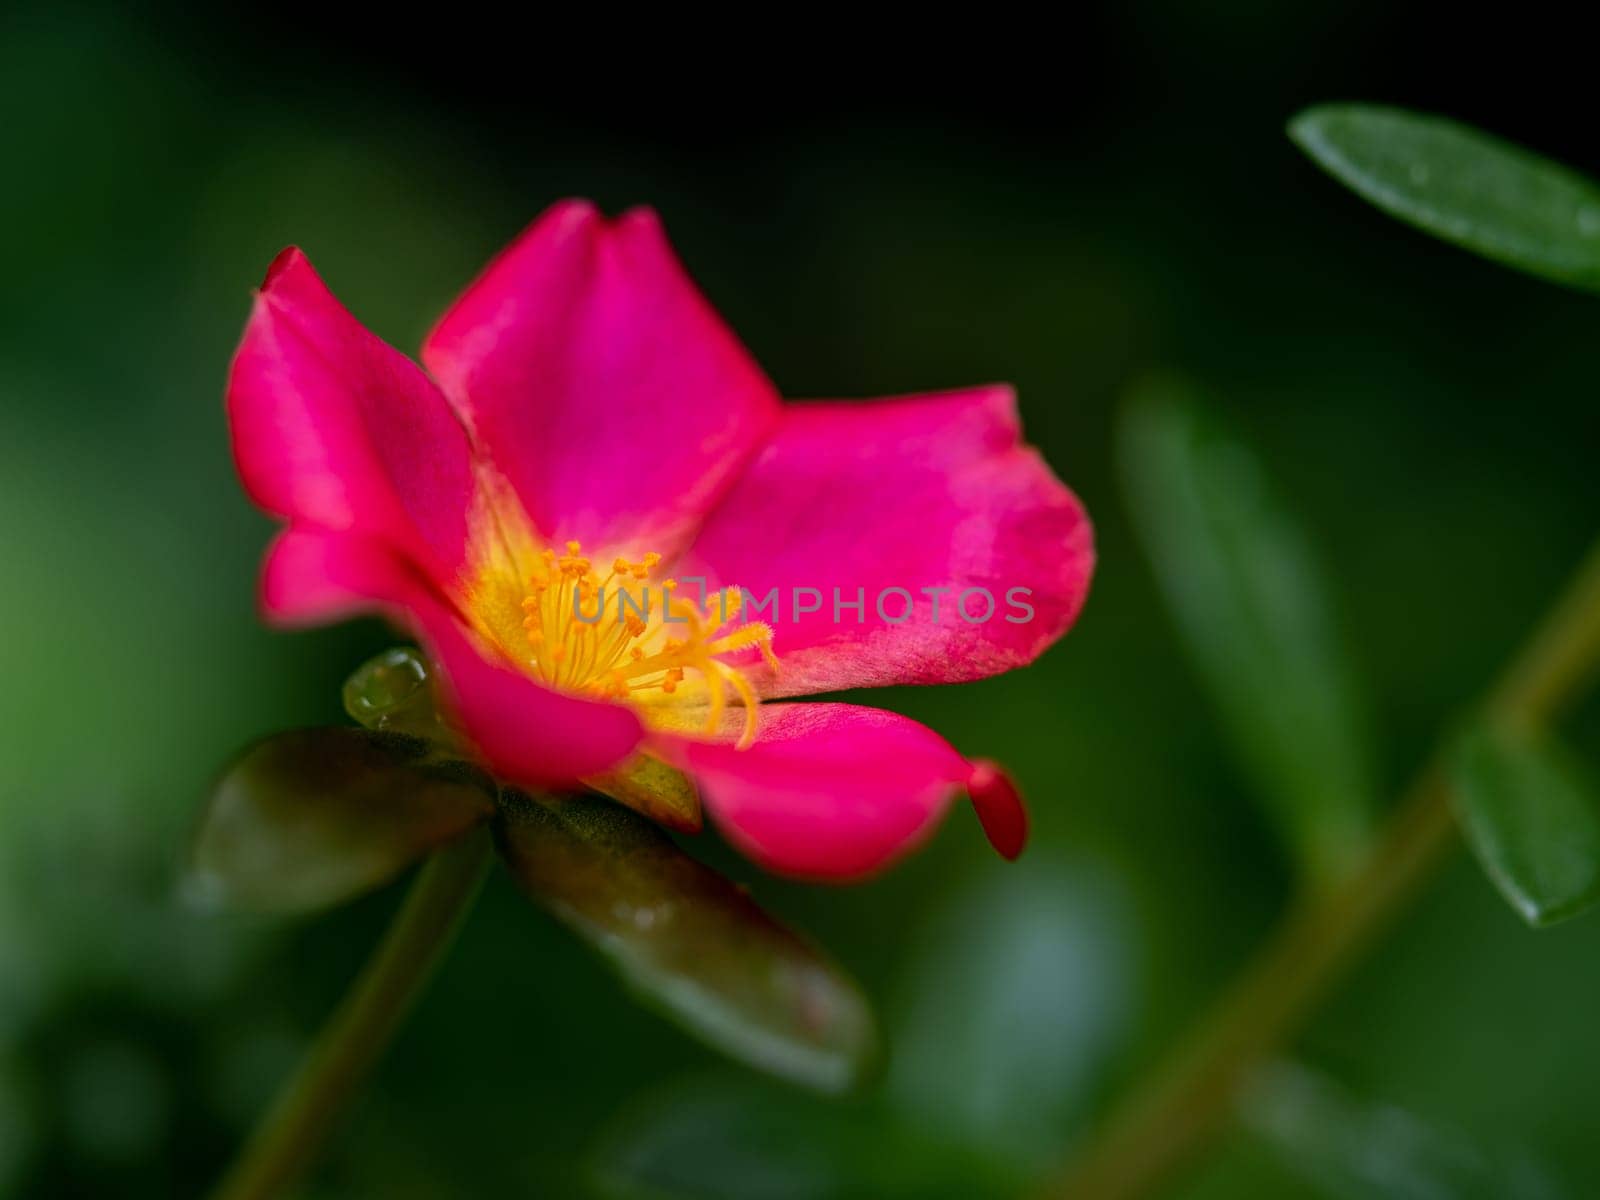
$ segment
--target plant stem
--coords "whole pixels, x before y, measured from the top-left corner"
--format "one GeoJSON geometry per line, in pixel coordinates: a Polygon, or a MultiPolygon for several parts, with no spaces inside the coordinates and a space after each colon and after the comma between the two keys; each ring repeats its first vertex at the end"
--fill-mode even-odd
{"type": "Polygon", "coordinates": [[[346,1103],[382,1054],[450,944],[479,889],[491,857],[491,840],[481,828],[436,851],[420,871],[385,935],[311,1049],[212,1196],[212,1200],[268,1200],[291,1186],[311,1164],[346,1103]]]}
{"type": "MultiPolygon", "coordinates": [[[[1230,1120],[1238,1092],[1253,1070],[1299,1030],[1343,971],[1402,908],[1450,843],[1454,823],[1441,751],[1410,788],[1370,850],[1346,878],[1297,902],[1244,971],[1226,990],[1181,1049],[1112,1116],[1081,1157],[1048,1183],[1044,1195],[1081,1200],[1125,1200],[1148,1193],[1195,1156],[1230,1120]]],[[[1600,660],[1600,546],[1596,546],[1536,632],[1483,701],[1483,712],[1492,720],[1524,727],[1543,726],[1575,697],[1600,660]]]]}

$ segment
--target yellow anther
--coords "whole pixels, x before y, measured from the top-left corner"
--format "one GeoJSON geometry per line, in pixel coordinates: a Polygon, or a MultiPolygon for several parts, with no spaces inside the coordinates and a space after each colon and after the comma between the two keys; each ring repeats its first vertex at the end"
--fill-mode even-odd
{"type": "Polygon", "coordinates": [[[743,592],[737,588],[729,588],[717,593],[714,599],[718,601],[715,613],[718,620],[724,624],[730,622],[737,617],[743,606],[743,592]]]}
{"type": "Polygon", "coordinates": [[[712,642],[708,647],[708,651],[713,654],[729,653],[755,646],[769,646],[773,636],[773,630],[764,623],[754,622],[739,628],[733,632],[712,642]]]}
{"type": "Polygon", "coordinates": [[[680,595],[679,580],[667,579],[638,589],[631,581],[645,581],[664,558],[654,551],[637,558],[619,554],[597,572],[576,539],[539,551],[520,601],[524,645],[517,656],[542,681],[561,690],[637,705],[656,703],[704,704],[710,730],[720,729],[724,714],[733,703],[745,708],[738,746],[749,746],[759,723],[759,697],[744,668],[721,658],[754,649],[776,671],[772,628],[759,622],[733,625],[745,608],[742,590],[727,587],[696,600],[680,595]]]}

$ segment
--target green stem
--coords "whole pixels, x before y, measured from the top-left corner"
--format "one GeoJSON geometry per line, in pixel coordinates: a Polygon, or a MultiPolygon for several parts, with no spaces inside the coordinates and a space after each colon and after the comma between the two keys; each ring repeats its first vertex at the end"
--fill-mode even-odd
{"type": "Polygon", "coordinates": [[[452,941],[483,880],[493,847],[487,831],[477,830],[435,852],[421,870],[381,942],[297,1070],[213,1194],[211,1200],[263,1200],[284,1193],[310,1165],[346,1103],[380,1057],[452,941]]]}
{"type": "MultiPolygon", "coordinates": [[[[1110,1119],[1082,1155],[1049,1183],[1043,1194],[1075,1200],[1125,1200],[1148,1193],[1199,1153],[1229,1122],[1238,1092],[1253,1070],[1298,1032],[1345,970],[1400,911],[1450,843],[1454,824],[1443,766],[1437,757],[1408,791],[1369,852],[1346,879],[1300,900],[1183,1046],[1110,1119]]],[[[1600,549],[1597,545],[1537,631],[1482,703],[1485,713],[1498,721],[1525,727],[1543,726],[1575,697],[1600,660],[1600,549]]]]}

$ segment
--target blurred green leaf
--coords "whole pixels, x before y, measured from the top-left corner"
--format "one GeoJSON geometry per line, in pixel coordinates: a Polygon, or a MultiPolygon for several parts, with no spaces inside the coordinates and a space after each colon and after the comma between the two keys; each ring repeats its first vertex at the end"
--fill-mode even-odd
{"type": "Polygon", "coordinates": [[[384,883],[424,853],[487,820],[494,813],[495,784],[471,764],[432,760],[428,744],[416,738],[344,728],[317,728],[278,734],[251,747],[227,770],[213,792],[198,829],[187,882],[189,892],[196,900],[278,912],[303,912],[340,902],[384,883]]]}
{"type": "Polygon", "coordinates": [[[1240,1099],[1243,1125],[1320,1194],[1352,1200],[1557,1200],[1567,1194],[1536,1162],[1510,1148],[1488,1145],[1392,1105],[1365,1102],[1325,1077],[1296,1064],[1274,1063],[1262,1070],[1240,1099]]]}
{"type": "Polygon", "coordinates": [[[930,1137],[912,1133],[888,1120],[880,1108],[827,1103],[749,1080],[715,1078],[680,1084],[645,1098],[611,1130],[596,1154],[597,1185],[604,1194],[624,1200],[791,1200],[962,1200],[1006,1194],[1016,1183],[930,1137]]]}
{"type": "Polygon", "coordinates": [[[1015,1169],[1041,1168],[1060,1156],[1091,1103],[1102,1072],[1121,1045],[1134,1003],[1134,924],[1124,896],[1104,871],[1091,864],[1036,858],[1010,868],[985,871],[976,883],[953,894],[931,925],[905,977],[906,1006],[895,1027],[888,1096],[907,1125],[946,1144],[967,1146],[1015,1169]]]}
{"type": "Polygon", "coordinates": [[[1321,167],[1379,208],[1438,237],[1505,264],[1548,279],[1600,291],[1600,187],[1586,177],[1528,151],[1447,119],[1377,105],[1322,105],[1301,113],[1289,125],[1290,136],[1321,167]]]}
{"type": "Polygon", "coordinates": [[[908,1002],[900,1009],[888,1087],[875,1103],[840,1106],[745,1080],[701,1081],[648,1096],[609,1133],[598,1155],[603,1186],[610,1194],[625,1197],[733,1198],[988,1197],[1018,1194],[1061,1152],[1090,1103],[1102,1069],[1118,1051],[1133,1003],[1131,917],[1125,896],[1108,875],[1092,865],[1045,860],[990,872],[950,896],[922,939],[905,978],[908,1002]]]}
{"type": "Polygon", "coordinates": [[[1471,731],[1457,746],[1452,760],[1452,794],[1465,837],[1489,876],[1504,897],[1531,926],[1544,927],[1574,916],[1600,902],[1600,791],[1579,762],[1559,744],[1544,736],[1485,727],[1471,731]]]}
{"type": "Polygon", "coordinates": [[[1274,494],[1256,457],[1175,379],[1149,379],[1132,395],[1121,431],[1121,458],[1131,509],[1177,623],[1255,788],[1313,877],[1336,877],[1360,854],[1375,810],[1373,754],[1353,672],[1337,630],[1326,582],[1305,536],[1274,494]]]}
{"type": "Polygon", "coordinates": [[[876,1062],[876,1037],[872,1014],[858,987],[821,953],[763,912],[744,890],[682,853],[657,826],[625,807],[597,797],[548,798],[508,792],[497,827],[502,854],[525,891],[600,950],[639,994],[702,1038],[735,1057],[774,1074],[829,1093],[850,1090],[876,1062]]]}

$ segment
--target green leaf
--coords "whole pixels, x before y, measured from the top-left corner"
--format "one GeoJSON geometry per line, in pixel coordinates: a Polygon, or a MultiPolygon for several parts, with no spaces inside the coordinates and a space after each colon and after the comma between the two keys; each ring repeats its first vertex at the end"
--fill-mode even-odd
{"type": "Polygon", "coordinates": [[[589,788],[622,803],[662,825],[685,832],[697,832],[702,826],[701,806],[696,785],[685,773],[648,754],[638,753],[625,763],[602,775],[588,778],[585,782],[589,788]]]}
{"type": "Polygon", "coordinates": [[[857,1085],[875,1061],[876,1039],[870,1008],[854,983],[816,949],[765,914],[742,889],[682,853],[658,827],[629,809],[596,797],[549,798],[507,793],[497,831],[502,854],[524,890],[602,952],[638,993],[709,1043],[758,1068],[825,1092],[842,1092],[857,1085]]]}
{"type": "Polygon", "coordinates": [[[1550,280],[1600,291],[1600,187],[1581,174],[1477,130],[1445,119],[1372,105],[1328,105],[1306,110],[1289,124],[1289,135],[1317,164],[1379,208],[1438,237],[1499,262],[1550,280]]]}
{"type": "Polygon", "coordinates": [[[1112,877],[1091,863],[1042,860],[985,872],[974,884],[955,890],[916,945],[894,1038],[895,1052],[886,1089],[870,1104],[828,1102],[747,1080],[698,1080],[644,1097],[604,1140],[599,1158],[602,1188],[611,1196],[707,1200],[852,1200],[856,1198],[1014,1196],[1062,1153],[1128,1030],[1135,954],[1128,898],[1112,877]]]}
{"type": "Polygon", "coordinates": [[[905,1124],[947,1145],[961,1145],[1014,1169],[1041,1170],[1060,1158],[1089,1109],[1108,1064],[1123,1046],[1133,1006],[1136,925],[1126,896],[1113,878],[1093,863],[1043,858],[984,872],[977,881],[950,896],[921,941],[905,978],[906,1002],[895,1025],[887,1094],[905,1124]]]}
{"type": "Polygon", "coordinates": [[[1368,835],[1375,806],[1374,768],[1365,712],[1338,632],[1326,582],[1305,536],[1276,497],[1257,458],[1177,381],[1153,378],[1135,390],[1121,430],[1121,458],[1133,516],[1181,632],[1255,790],[1313,878],[1337,877],[1357,858],[1368,835]]]}
{"type": "Polygon", "coordinates": [[[1491,1143],[1428,1120],[1391,1104],[1375,1104],[1359,1098],[1326,1077],[1295,1064],[1273,1063],[1261,1070],[1240,1098],[1240,1113],[1244,1127],[1320,1195],[1395,1200],[1558,1200],[1568,1194],[1547,1171],[1517,1147],[1491,1143]]]}
{"type": "Polygon", "coordinates": [[[601,1194],[625,1200],[883,1200],[965,1200],[1011,1194],[1019,1181],[995,1171],[928,1136],[896,1126],[879,1107],[823,1101],[745,1079],[710,1078],[682,1083],[657,1092],[638,1103],[602,1139],[594,1169],[601,1194]]]}
{"type": "Polygon", "coordinates": [[[224,774],[209,800],[194,843],[187,885],[193,899],[273,912],[302,912],[334,904],[381,885],[424,853],[487,820],[494,812],[495,785],[477,767],[432,759],[428,744],[416,738],[344,728],[317,728],[280,734],[250,747],[224,774]]]}
{"type": "Polygon", "coordinates": [[[1467,734],[1457,746],[1451,764],[1452,794],[1463,832],[1487,874],[1515,910],[1532,926],[1544,927],[1579,914],[1600,901],[1600,791],[1579,762],[1551,739],[1484,726],[1467,734]]]}

